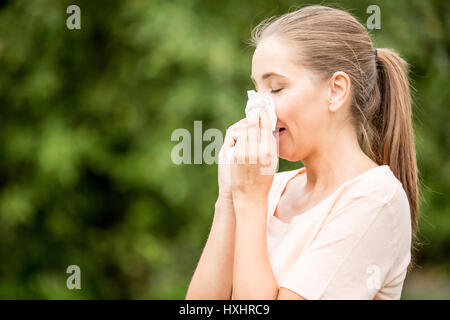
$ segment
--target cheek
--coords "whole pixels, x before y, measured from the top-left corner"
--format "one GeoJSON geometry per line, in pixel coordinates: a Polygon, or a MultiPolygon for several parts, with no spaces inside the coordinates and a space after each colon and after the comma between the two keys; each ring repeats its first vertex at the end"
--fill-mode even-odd
{"type": "Polygon", "coordinates": [[[305,133],[308,133],[309,135],[319,129],[321,123],[324,118],[322,100],[314,90],[292,90],[289,94],[285,94],[282,98],[280,97],[277,107],[277,116],[279,119],[280,125],[285,126],[295,136],[301,136],[305,133]]]}
{"type": "Polygon", "coordinates": [[[284,138],[280,138],[280,157],[292,161],[302,160],[314,147],[320,140],[324,130],[326,130],[327,112],[326,96],[321,92],[312,87],[307,88],[303,87],[295,90],[290,90],[276,100],[276,109],[279,125],[287,127],[288,130],[284,138]]]}

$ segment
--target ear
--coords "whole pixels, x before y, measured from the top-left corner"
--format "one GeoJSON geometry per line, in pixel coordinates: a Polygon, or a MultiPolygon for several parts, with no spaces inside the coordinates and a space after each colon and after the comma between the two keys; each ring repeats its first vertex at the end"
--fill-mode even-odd
{"type": "Polygon", "coordinates": [[[329,96],[328,101],[330,104],[329,109],[331,112],[335,112],[343,108],[350,95],[350,88],[351,84],[350,79],[347,73],[340,71],[334,73],[329,82],[329,96]]]}

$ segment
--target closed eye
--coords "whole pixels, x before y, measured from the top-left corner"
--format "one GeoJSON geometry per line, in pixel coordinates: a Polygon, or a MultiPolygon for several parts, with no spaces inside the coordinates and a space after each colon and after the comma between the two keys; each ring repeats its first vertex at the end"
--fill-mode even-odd
{"type": "Polygon", "coordinates": [[[271,93],[277,93],[281,91],[282,89],[283,88],[276,90],[272,90],[271,93]]]}

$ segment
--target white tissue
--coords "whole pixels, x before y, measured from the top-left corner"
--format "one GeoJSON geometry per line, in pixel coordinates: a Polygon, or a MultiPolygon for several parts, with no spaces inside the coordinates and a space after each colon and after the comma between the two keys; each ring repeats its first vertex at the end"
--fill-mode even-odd
{"type": "Polygon", "coordinates": [[[264,95],[253,90],[249,90],[251,91],[247,91],[248,97],[247,106],[246,104],[245,113],[247,117],[251,111],[257,108],[262,108],[266,109],[270,117],[272,127],[272,131],[274,131],[276,127],[277,118],[275,110],[275,103],[272,97],[264,95]]]}
{"type": "MultiPolygon", "coordinates": [[[[248,99],[245,110],[246,117],[248,117],[250,113],[254,110],[258,108],[262,108],[266,109],[268,113],[270,118],[272,131],[274,131],[276,127],[277,118],[275,110],[275,103],[272,97],[264,95],[253,90],[247,91],[248,99]]],[[[232,154],[234,150],[234,146],[227,151],[227,159],[230,164],[232,154]]]]}

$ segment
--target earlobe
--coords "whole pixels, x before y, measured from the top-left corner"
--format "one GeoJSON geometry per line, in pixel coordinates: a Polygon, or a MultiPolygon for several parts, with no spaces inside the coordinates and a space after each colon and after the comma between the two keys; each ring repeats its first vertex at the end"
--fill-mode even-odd
{"type": "Polygon", "coordinates": [[[335,112],[339,110],[340,106],[340,104],[337,104],[335,99],[331,98],[330,100],[330,104],[329,109],[331,112],[335,112]]]}
{"type": "Polygon", "coordinates": [[[330,81],[330,86],[328,89],[328,97],[329,107],[329,111],[334,112],[335,112],[339,109],[336,105],[336,100],[335,96],[336,96],[334,85],[335,87],[334,80],[334,75],[330,81]]]}
{"type": "Polygon", "coordinates": [[[329,110],[332,112],[335,112],[339,110],[340,106],[334,103],[330,104],[329,110]]]}
{"type": "Polygon", "coordinates": [[[328,97],[329,109],[331,112],[335,112],[335,106],[334,108],[335,102],[335,98],[333,96],[333,92],[331,87],[332,83],[331,85],[332,82],[330,82],[330,87],[328,89],[328,97]]]}

